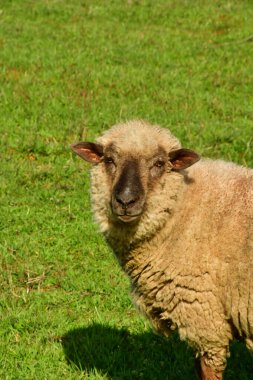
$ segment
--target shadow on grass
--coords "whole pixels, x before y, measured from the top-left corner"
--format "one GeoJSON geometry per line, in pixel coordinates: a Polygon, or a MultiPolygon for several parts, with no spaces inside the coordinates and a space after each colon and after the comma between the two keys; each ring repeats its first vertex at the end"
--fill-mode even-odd
{"type": "Polygon", "coordinates": [[[177,335],[174,335],[168,340],[149,332],[138,335],[130,334],[126,329],[118,329],[98,324],[93,324],[91,326],[70,331],[63,337],[63,345],[67,361],[79,369],[87,373],[94,373],[94,369],[102,375],[106,373],[109,379],[118,380],[133,380],[137,379],[154,380],[196,380],[193,354],[186,344],[179,342],[177,335]]]}
{"type": "MultiPolygon", "coordinates": [[[[69,332],[63,337],[63,347],[65,352],[65,356],[68,362],[80,370],[86,373],[92,373],[97,372],[102,375],[107,375],[108,378],[114,380],[134,380],[138,379],[153,380],[195,380],[198,378],[196,374],[194,362],[194,355],[184,342],[181,342],[176,334],[175,334],[168,340],[149,332],[138,335],[130,334],[126,329],[118,329],[98,324],[94,324],[85,328],[76,329],[69,332]]],[[[253,355],[249,353],[243,344],[237,342],[232,344],[231,350],[231,354],[225,374],[224,380],[249,380],[253,378],[253,355]]]]}
{"type": "Polygon", "coordinates": [[[253,380],[253,353],[248,350],[243,342],[234,341],[231,345],[230,348],[231,357],[228,360],[228,362],[224,377],[224,380],[253,380]]]}

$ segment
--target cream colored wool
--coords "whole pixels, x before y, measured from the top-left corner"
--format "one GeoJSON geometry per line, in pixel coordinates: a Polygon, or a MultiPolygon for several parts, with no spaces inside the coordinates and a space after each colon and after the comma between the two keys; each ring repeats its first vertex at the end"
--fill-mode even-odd
{"type": "MultiPolygon", "coordinates": [[[[232,163],[202,159],[186,170],[178,171],[168,170],[147,193],[145,204],[145,210],[138,223],[133,225],[113,222],[110,216],[111,187],[103,163],[93,166],[91,175],[92,189],[92,204],[96,220],[124,270],[131,278],[133,299],[138,308],[150,319],[156,330],[167,336],[172,329],[177,329],[182,340],[186,340],[193,346],[199,356],[203,357],[206,365],[220,372],[225,366],[229,343],[234,333],[246,340],[248,347],[252,347],[253,329],[253,170],[241,167],[232,163]]],[[[140,165],[146,164],[144,158],[151,156],[160,145],[168,152],[180,148],[180,143],[169,131],[156,126],[152,126],[142,121],[135,121],[113,127],[96,141],[106,147],[112,143],[117,147],[119,155],[130,155],[139,159],[140,165]]],[[[142,182],[147,183],[144,175],[142,182]]]]}

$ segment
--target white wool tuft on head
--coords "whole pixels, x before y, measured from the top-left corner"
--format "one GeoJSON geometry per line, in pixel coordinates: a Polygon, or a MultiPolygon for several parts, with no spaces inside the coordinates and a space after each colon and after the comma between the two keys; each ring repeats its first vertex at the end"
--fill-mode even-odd
{"type": "Polygon", "coordinates": [[[105,145],[114,141],[120,145],[126,144],[126,147],[128,150],[130,145],[133,150],[150,150],[154,145],[154,141],[159,145],[163,146],[167,151],[175,150],[181,147],[181,145],[178,139],[170,133],[170,131],[159,126],[150,124],[148,122],[141,120],[133,120],[128,122],[116,124],[97,139],[97,142],[103,145],[105,145]]]}

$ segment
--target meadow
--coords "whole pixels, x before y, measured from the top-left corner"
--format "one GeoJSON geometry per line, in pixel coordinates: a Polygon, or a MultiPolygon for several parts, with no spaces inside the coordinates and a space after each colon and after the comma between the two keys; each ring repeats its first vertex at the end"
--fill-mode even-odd
{"type": "MultiPolygon", "coordinates": [[[[89,194],[89,166],[71,153],[69,144],[86,139],[92,141],[103,131],[119,121],[141,118],[168,128],[180,139],[185,147],[194,149],[204,156],[234,161],[241,165],[253,167],[253,2],[248,0],[178,0],[108,0],[0,0],[0,286],[0,378],[8,380],[20,379],[41,379],[180,380],[196,380],[193,351],[175,335],[168,341],[154,334],[148,322],[135,311],[129,296],[129,284],[99,233],[92,217],[89,194]]],[[[253,357],[240,342],[232,343],[232,352],[225,375],[225,380],[252,379],[253,357]]]]}

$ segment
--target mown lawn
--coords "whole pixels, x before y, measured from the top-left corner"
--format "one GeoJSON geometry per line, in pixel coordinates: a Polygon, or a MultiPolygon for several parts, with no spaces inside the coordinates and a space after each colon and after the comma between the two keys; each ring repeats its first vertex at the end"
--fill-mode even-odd
{"type": "MultiPolygon", "coordinates": [[[[102,131],[117,122],[134,118],[143,118],[169,128],[183,141],[184,146],[197,150],[200,154],[214,158],[222,158],[253,167],[253,37],[253,2],[244,0],[224,1],[150,0],[107,1],[97,0],[0,0],[0,210],[0,379],[91,379],[196,380],[193,355],[190,349],[175,336],[168,342],[153,334],[147,321],[137,314],[129,298],[127,281],[94,225],[90,209],[88,165],[72,155],[69,144],[82,139],[92,140],[102,131]]],[[[252,379],[253,358],[241,344],[234,344],[224,380],[252,379]]]]}

